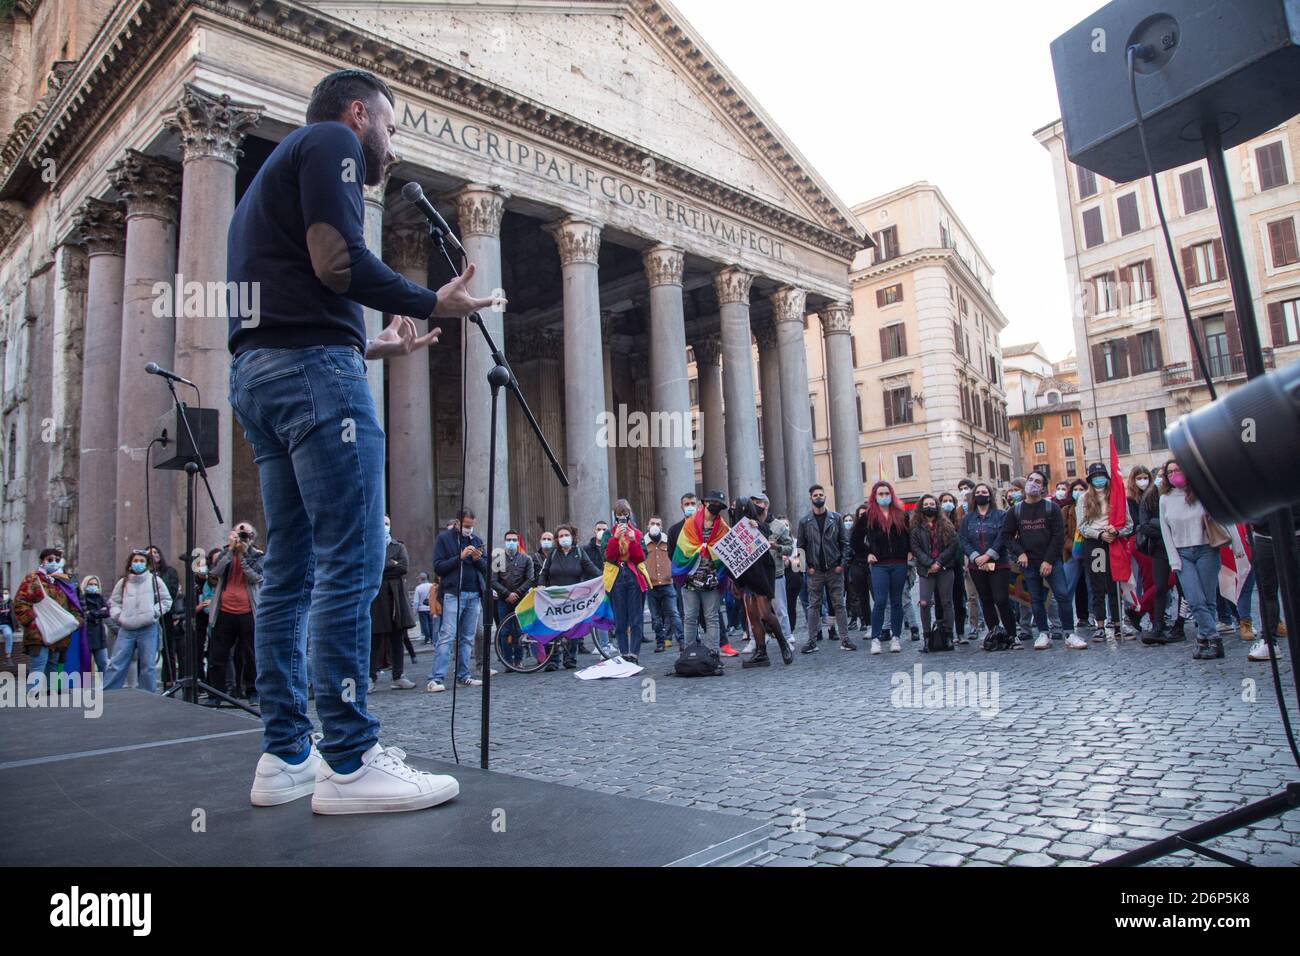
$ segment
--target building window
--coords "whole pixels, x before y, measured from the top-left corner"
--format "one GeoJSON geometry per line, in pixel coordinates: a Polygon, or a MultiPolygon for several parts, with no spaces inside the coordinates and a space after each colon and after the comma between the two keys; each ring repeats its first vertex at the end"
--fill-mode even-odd
{"type": "Polygon", "coordinates": [[[899,480],[908,479],[914,477],[913,458],[911,454],[902,455],[896,456],[896,469],[895,474],[899,480]]]}
{"type": "Polygon", "coordinates": [[[967,475],[974,476],[978,475],[975,469],[975,457],[973,452],[965,452],[966,470],[967,475]]]}
{"type": "Polygon", "coordinates": [[[1075,453],[1074,446],[1074,440],[1071,436],[1064,439],[1063,444],[1064,455],[1068,458],[1073,457],[1075,453]]]}
{"type": "Polygon", "coordinates": [[[1067,413],[1061,415],[1061,426],[1067,428],[1072,426],[1072,415],[1067,413]]]}
{"type": "Polygon", "coordinates": [[[1048,392],[1046,398],[1048,405],[1054,405],[1059,404],[1061,399],[1059,393],[1053,390],[1048,392]]]}
{"type": "Polygon", "coordinates": [[[1107,272],[1092,278],[1092,283],[1096,314],[1103,314],[1115,310],[1119,305],[1119,298],[1117,293],[1115,272],[1107,272]]]}
{"type": "Polygon", "coordinates": [[[1130,302],[1134,303],[1146,301],[1154,298],[1154,283],[1152,273],[1152,264],[1150,260],[1144,260],[1126,267],[1124,273],[1130,302]]]}
{"type": "Polygon", "coordinates": [[[967,358],[964,349],[962,331],[958,320],[953,321],[954,343],[955,351],[963,358],[967,358]]]}
{"type": "Polygon", "coordinates": [[[1076,172],[1078,192],[1080,201],[1086,199],[1097,194],[1098,188],[1096,175],[1091,170],[1075,166],[1076,172]]]}
{"type": "Polygon", "coordinates": [[[1268,311],[1270,321],[1272,342],[1275,347],[1300,343],[1300,299],[1293,299],[1269,304],[1268,311]]]}
{"type": "Polygon", "coordinates": [[[1035,454],[1040,455],[1046,454],[1046,443],[1042,441],[1037,441],[1034,445],[1034,450],[1035,454]]]}
{"type": "Polygon", "coordinates": [[[851,361],[854,368],[858,367],[858,361],[856,349],[856,336],[850,332],[851,361]]]}
{"type": "Polygon", "coordinates": [[[1134,374],[1158,371],[1162,366],[1162,358],[1158,332],[1154,331],[1150,331],[1137,334],[1139,368],[1134,370],[1134,374]]]}
{"type": "Polygon", "coordinates": [[[1128,454],[1130,450],[1130,441],[1126,414],[1110,417],[1111,433],[1115,442],[1116,449],[1119,454],[1128,454]]]}
{"type": "Polygon", "coordinates": [[[897,236],[897,226],[891,226],[872,235],[876,245],[873,257],[873,263],[877,264],[898,257],[900,253],[897,236]]]}
{"type": "Polygon", "coordinates": [[[1077,464],[1075,460],[1066,461],[1066,477],[1070,478],[1077,477],[1077,464]]]}
{"type": "Polygon", "coordinates": [[[1044,427],[1044,420],[1042,416],[1035,416],[1032,420],[1032,431],[1042,431],[1044,427]]]}
{"type": "Polygon", "coordinates": [[[1108,381],[1127,377],[1128,370],[1126,365],[1122,340],[1110,340],[1102,343],[1098,346],[1100,358],[1100,381],[1108,381]]]}
{"type": "Polygon", "coordinates": [[[946,249],[951,247],[952,244],[949,229],[947,223],[940,223],[940,231],[941,247],[946,249]]]}
{"type": "Polygon", "coordinates": [[[903,322],[880,328],[881,352],[882,362],[902,357],[907,355],[905,327],[903,322]]]}
{"type": "Polygon", "coordinates": [[[1125,236],[1139,231],[1141,227],[1136,192],[1131,192],[1120,197],[1117,201],[1120,235],[1125,236]]]}
{"type": "Polygon", "coordinates": [[[1166,412],[1164,408],[1147,410],[1149,442],[1151,450],[1159,450],[1168,448],[1165,438],[1166,420],[1166,412]]]}
{"type": "Polygon", "coordinates": [[[1261,147],[1255,151],[1259,188],[1263,191],[1285,185],[1289,181],[1285,164],[1285,157],[1282,141],[1277,141],[1261,147]]]}
{"type": "Polygon", "coordinates": [[[1221,280],[1224,275],[1224,267],[1222,247],[1219,238],[1184,248],[1182,253],[1185,279],[1188,286],[1199,286],[1221,280]]]}
{"type": "Polygon", "coordinates": [[[886,427],[913,422],[910,385],[901,388],[885,389],[884,395],[885,423],[886,427]]]}
{"type": "Polygon", "coordinates": [[[811,436],[813,440],[817,440],[817,419],[815,401],[810,404],[810,420],[811,436]]]}
{"type": "Polygon", "coordinates": [[[855,400],[857,423],[858,432],[863,432],[863,420],[861,396],[861,393],[855,393],[855,400]]]}
{"type": "Polygon", "coordinates": [[[1049,483],[1052,477],[1049,463],[1039,462],[1034,465],[1031,470],[1032,471],[1040,473],[1049,483]]]}
{"type": "MultiPolygon", "coordinates": [[[[1000,467],[1000,480],[1004,483],[1009,483],[1011,479],[1010,468],[1009,464],[1002,464],[1000,467]]],[[[993,475],[991,471],[989,475],[993,475]]]]}
{"type": "Polygon", "coordinates": [[[877,306],[882,307],[898,303],[903,301],[903,289],[901,283],[892,285],[888,287],[877,290],[876,294],[877,306]]]}
{"type": "Polygon", "coordinates": [[[1085,248],[1093,248],[1105,242],[1102,220],[1102,212],[1101,207],[1094,207],[1082,212],[1082,221],[1084,229],[1085,248]]]}
{"type": "Polygon", "coordinates": [[[691,406],[699,406],[698,382],[698,378],[693,378],[689,380],[689,402],[691,406]]]}
{"type": "Polygon", "coordinates": [[[1297,246],[1297,237],[1294,218],[1290,217],[1267,224],[1272,262],[1274,268],[1293,264],[1300,260],[1300,250],[1297,246]]]}
{"type": "Polygon", "coordinates": [[[1232,371],[1232,359],[1226,320],[1224,313],[1202,317],[1205,351],[1205,357],[1212,378],[1226,377],[1232,371]]]}
{"type": "Polygon", "coordinates": [[[860,461],[861,472],[861,476],[864,486],[867,482],[867,465],[865,461],[860,461]]]}
{"type": "Polygon", "coordinates": [[[1190,214],[1207,208],[1208,204],[1203,171],[1200,167],[1179,174],[1179,181],[1184,214],[1190,214]]]}

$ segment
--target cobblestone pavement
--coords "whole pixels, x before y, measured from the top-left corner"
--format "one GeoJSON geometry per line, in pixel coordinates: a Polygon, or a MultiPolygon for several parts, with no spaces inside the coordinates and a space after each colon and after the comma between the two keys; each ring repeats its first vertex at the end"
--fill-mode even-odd
{"type": "MultiPolygon", "coordinates": [[[[645,673],[629,680],[582,682],[569,673],[505,674],[493,680],[492,769],[606,792],[747,816],[779,825],[771,865],[1083,865],[1096,863],[1276,791],[1297,776],[1280,724],[1269,665],[1246,660],[1247,643],[1231,638],[1223,661],[1191,660],[1192,644],[1148,648],[1133,640],[1068,653],[1057,640],[1050,651],[983,652],[970,644],[948,654],[923,655],[907,640],[901,654],[848,653],[832,645],[785,666],[744,671],[732,660],[722,678],[686,680],[668,676],[674,655],[644,649],[645,673]],[[988,693],[996,689],[996,713],[963,706],[897,706],[926,700],[902,691],[921,665],[923,674],[982,673],[988,693]]],[[[417,755],[450,760],[451,691],[433,697],[422,690],[432,650],[427,646],[407,674],[420,682],[418,691],[389,691],[383,674],[369,706],[384,722],[384,740],[417,755]]],[[[1292,812],[1211,844],[1259,864],[1300,864],[1300,813],[1292,812]]],[[[462,762],[478,764],[479,690],[461,690],[457,700],[457,739],[462,762]]],[[[1283,688],[1294,706],[1291,664],[1283,661],[1283,688]]],[[[1166,864],[1210,863],[1183,851],[1166,864]]]]}

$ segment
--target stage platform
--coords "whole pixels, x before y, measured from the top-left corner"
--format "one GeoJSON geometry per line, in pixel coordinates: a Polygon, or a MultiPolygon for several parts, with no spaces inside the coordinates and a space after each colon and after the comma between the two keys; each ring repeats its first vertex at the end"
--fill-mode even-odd
{"type": "Polygon", "coordinates": [[[9,826],[0,845],[0,866],[681,866],[742,865],[766,855],[771,827],[746,818],[612,795],[454,764],[411,758],[413,766],[458,777],[459,798],[439,807],[409,813],[328,817],[312,814],[308,798],[276,808],[253,808],[247,801],[252,772],[260,752],[260,723],[228,711],[216,711],[132,690],[105,693],[102,716],[88,720],[80,709],[0,709],[0,820],[40,820],[40,826],[9,826]]]}

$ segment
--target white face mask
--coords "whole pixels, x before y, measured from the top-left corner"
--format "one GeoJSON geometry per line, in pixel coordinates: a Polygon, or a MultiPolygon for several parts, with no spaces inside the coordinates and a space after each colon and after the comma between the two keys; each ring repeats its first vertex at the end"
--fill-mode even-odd
{"type": "Polygon", "coordinates": [[[1146,478],[1139,478],[1134,482],[1139,489],[1144,490],[1148,488],[1150,484],[1150,480],[1146,478]]]}
{"type": "Polygon", "coordinates": [[[558,540],[560,547],[567,549],[572,546],[572,537],[565,535],[567,536],[561,536],[558,540]]]}
{"type": "Polygon", "coordinates": [[[554,541],[550,539],[545,539],[541,541],[541,548],[543,551],[552,549],[554,545],[554,541]]]}

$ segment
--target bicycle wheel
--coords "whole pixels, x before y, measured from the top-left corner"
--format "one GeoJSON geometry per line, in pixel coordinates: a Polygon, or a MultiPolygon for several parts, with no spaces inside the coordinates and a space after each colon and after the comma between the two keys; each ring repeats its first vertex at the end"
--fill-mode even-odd
{"type": "Polygon", "coordinates": [[[541,670],[550,660],[552,655],[560,653],[561,639],[554,639],[544,644],[538,643],[536,639],[511,626],[516,621],[516,615],[512,613],[504,619],[495,634],[494,642],[496,657],[507,669],[521,673],[529,673],[541,670]]]}

